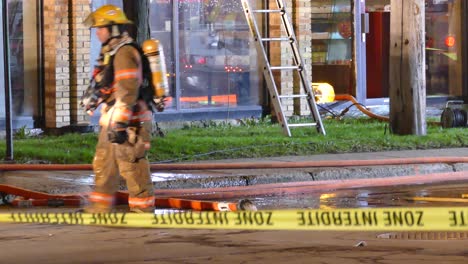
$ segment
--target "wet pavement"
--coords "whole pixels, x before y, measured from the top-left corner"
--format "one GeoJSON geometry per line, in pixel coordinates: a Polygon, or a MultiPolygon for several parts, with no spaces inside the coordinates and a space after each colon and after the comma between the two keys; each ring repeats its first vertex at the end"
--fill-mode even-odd
{"type": "MultiPolygon", "coordinates": [[[[371,186],[345,187],[333,187],[334,185],[313,186],[318,187],[310,190],[304,190],[303,193],[291,192],[285,192],[285,190],[274,191],[277,187],[272,188],[268,194],[262,194],[256,195],[251,192],[247,192],[244,196],[241,187],[230,193],[233,198],[226,198],[221,200],[225,202],[238,202],[242,199],[248,199],[254,203],[259,210],[282,209],[319,209],[342,208],[388,207],[456,206],[465,206],[468,202],[468,181],[453,180],[447,181],[442,180],[435,183],[431,182],[426,182],[421,177],[421,181],[413,184],[402,184],[383,186],[371,186]],[[445,201],[433,201],[415,200],[414,197],[422,198],[426,197],[453,198],[455,202],[445,201]]],[[[84,193],[92,190],[92,174],[81,181],[78,187],[74,186],[75,182],[68,177],[76,175],[72,174],[59,174],[60,176],[51,177],[52,179],[61,181],[60,186],[60,190],[80,190],[84,193]],[[71,184],[69,187],[63,185],[65,182],[71,184]]],[[[203,193],[203,189],[200,189],[200,193],[195,193],[190,195],[189,199],[206,200],[213,200],[220,201],[220,199],[210,198],[203,193]]],[[[33,190],[38,191],[46,191],[56,187],[47,184],[38,186],[33,190]]],[[[15,184],[22,182],[25,187],[25,184],[30,177],[26,177],[15,184]]],[[[182,188],[177,196],[182,198],[185,192],[182,188]]],[[[8,206],[0,206],[0,209],[7,210],[13,209],[8,206]]],[[[10,181],[5,181],[9,184],[15,183],[10,181]]],[[[263,189],[269,185],[261,185],[263,189]]]]}
{"type": "MultiPolygon", "coordinates": [[[[434,162],[429,164],[417,164],[373,166],[322,167],[273,169],[264,169],[210,170],[184,171],[153,171],[152,178],[156,189],[214,188],[218,187],[249,186],[260,184],[333,180],[366,179],[404,176],[413,175],[423,175],[433,173],[447,173],[468,171],[468,163],[454,163],[434,162]]],[[[446,149],[410,150],[361,153],[328,154],[305,156],[287,156],[266,158],[205,161],[195,163],[201,164],[208,163],[222,163],[226,164],[246,162],[250,163],[299,162],[310,161],[314,162],[327,161],[377,161],[381,160],[423,158],[468,157],[468,148],[454,148],[446,149]]],[[[93,185],[93,171],[0,171],[0,184],[9,184],[24,188],[51,193],[88,192],[93,185]]]]}
{"type": "Polygon", "coordinates": [[[401,185],[380,187],[361,188],[338,190],[325,190],[314,193],[302,195],[289,195],[258,197],[248,197],[258,208],[265,209],[288,209],[292,208],[305,209],[322,209],[345,208],[392,207],[415,207],[438,206],[464,206],[468,205],[468,199],[461,200],[464,194],[468,194],[468,180],[461,182],[457,182],[430,184],[401,185]],[[424,198],[424,197],[445,198],[452,198],[460,200],[446,201],[419,201],[414,199],[415,197],[424,198]]]}
{"type": "MultiPolygon", "coordinates": [[[[0,263],[7,263],[318,263],[468,263],[468,235],[436,232],[414,233],[363,232],[208,230],[117,228],[89,226],[47,225],[29,224],[0,224],[0,263]]],[[[203,188],[214,187],[262,190],[274,185],[268,195],[241,194],[224,200],[236,202],[241,198],[247,198],[253,201],[259,209],[329,208],[452,206],[466,206],[464,195],[468,193],[468,164],[441,164],[332,168],[278,169],[262,170],[237,170],[154,172],[153,179],[158,192],[176,191],[182,194],[191,190],[186,188],[201,188],[198,197],[203,198],[203,188]],[[287,192],[279,185],[310,184],[318,184],[303,192],[287,192]],[[414,201],[413,197],[433,197],[456,198],[457,202],[414,201]],[[430,173],[457,173],[458,178],[433,178],[430,173]],[[383,178],[388,178],[393,184],[374,185],[383,178]],[[404,181],[406,175],[414,175],[412,182],[404,181]],[[360,184],[342,184],[349,182],[360,184]]],[[[91,171],[10,171],[0,173],[0,184],[9,184],[38,191],[53,193],[67,193],[88,192],[92,190],[93,176],[91,171]]],[[[257,161],[343,160],[453,156],[468,157],[468,148],[439,150],[326,155],[303,157],[279,157],[257,161]]],[[[0,204],[0,213],[12,211],[35,210],[58,212],[73,210],[73,208],[13,208],[0,204]]],[[[160,209],[158,213],[169,212],[160,209]]]]}
{"type": "MultiPolygon", "coordinates": [[[[461,197],[462,190],[466,188],[468,194],[468,187],[463,184],[453,186],[451,182],[439,184],[448,184],[438,189],[433,186],[424,187],[427,180],[425,176],[434,173],[457,173],[466,176],[468,182],[468,163],[441,163],[436,162],[428,164],[410,164],[402,165],[335,167],[268,169],[212,170],[184,171],[154,171],[152,177],[157,194],[162,193],[166,190],[178,190],[179,197],[186,190],[192,188],[199,188],[201,193],[206,188],[221,188],[238,187],[240,191],[243,186],[248,187],[270,184],[279,184],[357,180],[362,179],[397,178],[412,175],[420,177],[421,181],[413,187],[391,186],[368,189],[351,190],[343,194],[331,196],[324,200],[326,196],[335,190],[323,189],[319,192],[309,192],[305,195],[292,194],[281,195],[281,190],[277,194],[271,193],[267,198],[260,195],[252,195],[250,191],[248,197],[236,197],[236,199],[247,198],[254,200],[258,205],[260,209],[281,208],[320,208],[320,206],[335,207],[398,206],[409,204],[403,198],[409,196],[422,195],[446,188],[446,193],[440,193],[444,198],[448,195],[461,197]]],[[[6,184],[35,191],[53,194],[76,193],[87,193],[93,190],[93,180],[94,176],[92,171],[1,171],[0,176],[0,184],[6,184]]],[[[449,157],[468,157],[468,148],[396,151],[365,153],[331,154],[307,156],[295,156],[254,159],[212,161],[211,163],[256,162],[282,162],[360,160],[385,160],[399,158],[408,159],[426,157],[438,158],[449,157]]],[[[125,182],[122,180],[120,189],[125,191],[125,182]]],[[[394,185],[398,185],[398,181],[394,181],[394,185]]],[[[199,195],[199,199],[203,199],[203,195],[199,195]]]]}
{"type": "MultiPolygon", "coordinates": [[[[0,262],[5,263],[194,263],[353,263],[409,263],[413,264],[444,263],[468,263],[468,234],[459,232],[347,232],[311,231],[259,231],[237,230],[204,230],[117,228],[90,226],[47,225],[29,224],[0,224],[0,262]]],[[[321,190],[305,195],[278,195],[259,197],[250,197],[261,209],[272,208],[335,208],[413,206],[465,206],[465,204],[453,203],[416,202],[405,198],[416,196],[452,197],[459,198],[468,191],[468,183],[463,181],[432,184],[420,184],[377,187],[370,188],[366,187],[332,190],[321,190]]],[[[49,208],[45,211],[63,211],[71,208],[49,208]]],[[[12,210],[0,205],[0,213],[12,210]]]]}
{"type": "Polygon", "coordinates": [[[0,257],[2,263],[166,263],[170,264],[181,263],[335,263],[343,264],[374,263],[404,263],[417,264],[440,263],[448,264],[468,262],[468,240],[420,240],[380,239],[382,233],[370,232],[325,232],[277,231],[215,230],[151,229],[133,229],[80,226],[0,225],[0,232],[2,233],[0,257]]]}

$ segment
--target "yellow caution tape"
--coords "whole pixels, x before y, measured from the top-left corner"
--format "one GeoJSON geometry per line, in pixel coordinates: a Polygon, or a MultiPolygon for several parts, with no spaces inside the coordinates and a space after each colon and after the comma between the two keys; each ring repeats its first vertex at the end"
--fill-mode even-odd
{"type": "Polygon", "coordinates": [[[17,223],[26,223],[111,226],[116,227],[167,228],[220,229],[288,230],[324,230],[347,231],[425,231],[468,230],[468,208],[460,207],[438,207],[436,208],[375,208],[353,209],[313,210],[250,211],[226,212],[198,212],[190,211],[165,214],[145,214],[123,213],[89,214],[72,212],[68,213],[48,212],[16,212],[0,214],[0,222],[17,223]]]}
{"type": "Polygon", "coordinates": [[[418,201],[437,202],[442,202],[459,203],[468,203],[468,199],[462,198],[455,198],[437,197],[410,197],[412,198],[407,198],[407,200],[418,201]]]}

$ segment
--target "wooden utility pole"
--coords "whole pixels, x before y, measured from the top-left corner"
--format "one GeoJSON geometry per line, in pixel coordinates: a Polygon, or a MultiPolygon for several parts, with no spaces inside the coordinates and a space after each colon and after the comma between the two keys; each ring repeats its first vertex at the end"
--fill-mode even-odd
{"type": "Polygon", "coordinates": [[[10,56],[9,41],[8,39],[9,35],[8,24],[9,24],[7,8],[9,1],[3,0],[0,3],[1,10],[1,14],[2,26],[0,32],[3,44],[3,48],[0,52],[3,58],[3,84],[4,88],[5,108],[5,114],[6,146],[6,150],[5,161],[14,161],[13,134],[13,129],[12,120],[13,116],[12,111],[12,98],[11,81],[9,54],[10,56]]]}
{"type": "Polygon", "coordinates": [[[393,133],[400,135],[426,135],[426,96],[425,59],[425,0],[391,0],[391,20],[390,43],[390,125],[393,133]]]}
{"type": "Polygon", "coordinates": [[[131,26],[129,29],[129,33],[140,45],[144,41],[150,38],[149,16],[150,8],[150,0],[137,0],[139,1],[131,0],[123,0],[123,9],[127,17],[135,23],[135,26],[131,26]]]}

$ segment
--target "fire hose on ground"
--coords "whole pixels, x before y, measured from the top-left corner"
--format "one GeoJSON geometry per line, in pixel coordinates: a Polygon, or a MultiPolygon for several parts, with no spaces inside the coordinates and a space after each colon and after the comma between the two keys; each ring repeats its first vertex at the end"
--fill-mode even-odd
{"type": "MultiPolygon", "coordinates": [[[[167,171],[190,170],[213,170],[258,169],[293,168],[309,168],[332,167],[348,167],[371,166],[402,165],[420,164],[443,163],[453,164],[456,163],[468,163],[468,157],[417,157],[413,158],[398,158],[388,159],[366,160],[336,160],[314,161],[282,161],[248,162],[190,163],[182,163],[162,164],[152,163],[150,167],[152,171],[167,171]]],[[[92,171],[92,164],[0,164],[0,171],[17,171],[21,170],[34,171],[92,171]]]]}
{"type": "MultiPolygon", "coordinates": [[[[420,164],[437,163],[468,163],[468,157],[434,157],[432,158],[416,158],[369,160],[310,161],[296,162],[257,162],[227,163],[151,164],[151,171],[196,170],[256,169],[329,167],[381,166],[388,165],[420,164]]],[[[259,194],[271,194],[272,190],[283,193],[303,193],[317,187],[322,188],[331,184],[336,188],[344,182],[327,181],[322,183],[312,182],[307,182],[283,184],[266,184],[267,188],[263,190],[262,186],[233,187],[228,188],[193,189],[157,191],[159,196],[170,195],[174,196],[193,197],[197,198],[202,194],[204,199],[234,198],[239,193],[252,195],[259,194]]],[[[8,185],[0,185],[0,196],[6,202],[5,196],[12,195],[22,198],[9,202],[15,206],[81,206],[86,200],[85,195],[77,194],[70,194],[56,195],[32,191],[8,185]]],[[[248,200],[244,199],[236,203],[230,203],[172,198],[155,198],[155,207],[167,208],[218,211],[256,210],[255,206],[248,200]]],[[[16,171],[20,170],[39,171],[80,170],[92,170],[91,164],[0,164],[0,171],[16,171]]],[[[363,107],[352,95],[335,95],[335,100],[341,101],[346,100],[350,101],[361,111],[369,117],[388,122],[388,117],[375,114],[363,107]]],[[[126,204],[128,199],[128,193],[119,191],[116,195],[116,204],[126,204]]],[[[465,179],[465,172],[444,174],[445,179],[451,178],[456,179],[465,179]]],[[[389,184],[389,179],[373,180],[372,186],[380,184],[389,184]]],[[[415,180],[411,178],[398,178],[398,183],[415,180]]],[[[344,184],[356,184],[351,180],[344,184]]],[[[433,177],[441,177],[440,174],[433,177]]],[[[441,122],[430,122],[437,124],[441,122]]]]}
{"type": "MultiPolygon", "coordinates": [[[[9,185],[0,184],[0,196],[5,204],[9,204],[16,207],[58,207],[62,206],[73,207],[79,207],[85,205],[86,201],[86,194],[51,194],[24,189],[9,185]],[[17,196],[14,200],[8,201],[7,195],[17,196]]],[[[229,211],[252,210],[256,210],[255,206],[247,199],[241,199],[238,203],[226,202],[207,201],[165,197],[157,197],[155,200],[155,208],[171,208],[185,210],[208,211],[229,211]]],[[[126,205],[128,200],[128,193],[120,191],[115,194],[115,205],[126,205]]]]}
{"type": "MultiPolygon", "coordinates": [[[[191,189],[169,190],[158,190],[155,202],[156,207],[165,208],[219,211],[256,210],[255,206],[248,200],[244,199],[236,203],[230,203],[207,201],[201,201],[205,199],[232,199],[242,197],[260,195],[303,193],[329,188],[334,189],[342,187],[350,187],[365,183],[374,186],[389,184],[393,182],[398,184],[420,181],[421,176],[408,176],[407,178],[399,177],[392,180],[388,179],[372,179],[372,183],[367,180],[330,181],[271,184],[237,187],[191,189]],[[201,198],[201,200],[189,200],[201,198]]],[[[468,163],[468,157],[433,157],[428,158],[381,159],[377,160],[346,160],[324,161],[282,162],[259,162],[225,163],[171,164],[151,164],[151,170],[156,171],[195,170],[250,169],[297,168],[376,166],[414,164],[445,163],[449,164],[468,163]]],[[[11,201],[13,205],[40,206],[82,206],[86,198],[84,194],[50,194],[23,189],[8,185],[0,185],[0,192],[4,201],[7,194],[23,198],[11,201]]],[[[72,164],[68,165],[58,164],[0,164],[0,171],[16,171],[20,170],[39,171],[78,170],[92,170],[92,166],[88,164],[72,164]]],[[[441,174],[424,175],[424,181],[441,179],[448,180],[467,180],[466,171],[441,174]]],[[[116,204],[126,204],[128,197],[127,192],[117,192],[116,197],[116,204]]]]}
{"type": "MultiPolygon", "coordinates": [[[[335,95],[335,100],[340,101],[348,101],[352,102],[354,106],[355,106],[363,113],[370,117],[381,121],[388,122],[390,121],[389,117],[376,114],[370,111],[365,107],[358,102],[352,95],[344,94],[339,94],[335,95]]],[[[434,125],[441,125],[441,122],[431,121],[427,123],[434,125]]]]}

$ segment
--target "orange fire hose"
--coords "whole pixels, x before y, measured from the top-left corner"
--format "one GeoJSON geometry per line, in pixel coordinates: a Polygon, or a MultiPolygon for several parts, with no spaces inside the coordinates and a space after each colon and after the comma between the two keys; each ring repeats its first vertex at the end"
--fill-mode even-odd
{"type": "MultiPolygon", "coordinates": [[[[296,168],[323,167],[340,167],[373,166],[436,163],[468,163],[468,157],[436,157],[432,158],[410,158],[371,160],[314,161],[294,162],[273,162],[215,163],[183,164],[151,164],[151,170],[155,171],[192,170],[239,169],[296,168]]],[[[237,188],[242,188],[244,195],[250,194],[263,195],[275,193],[303,193],[307,190],[311,190],[313,185],[318,187],[317,183],[309,183],[293,183],[294,185],[283,184],[275,185],[265,185],[268,189],[263,189],[259,186],[220,188],[225,190],[217,193],[206,189],[183,190],[184,195],[180,195],[180,190],[166,190],[159,195],[167,195],[179,193],[179,196],[188,197],[199,197],[202,192],[205,199],[227,198],[237,197],[232,191],[237,188]],[[206,194],[211,192],[211,196],[206,194]]],[[[0,185],[0,192],[7,194],[23,197],[24,200],[15,200],[11,203],[17,206],[26,204],[32,206],[79,206],[84,203],[86,196],[74,194],[66,195],[55,195],[32,191],[8,185],[0,185]]],[[[226,210],[231,211],[242,210],[237,203],[225,203],[174,198],[155,198],[155,207],[200,210],[211,210],[215,211],[226,210]]],[[[18,170],[41,171],[74,170],[92,170],[92,165],[88,164],[0,164],[0,171],[14,171],[18,170]]],[[[335,100],[350,100],[357,108],[370,117],[389,122],[389,118],[372,113],[358,103],[352,95],[336,95],[335,100]]],[[[128,193],[118,192],[116,196],[116,204],[127,204],[128,193]]],[[[465,179],[465,172],[449,174],[465,179]]],[[[319,185],[322,190],[328,184],[335,185],[334,181],[327,181],[325,185],[319,185]]],[[[379,182],[373,179],[374,183],[379,182]]],[[[400,176],[399,184],[402,179],[400,176]]],[[[431,122],[436,124],[440,122],[431,122]]]]}
{"type": "Polygon", "coordinates": [[[379,120],[387,122],[389,121],[389,117],[379,115],[371,112],[361,105],[352,95],[344,94],[339,94],[335,95],[335,100],[340,101],[350,101],[362,112],[368,116],[379,120]]]}
{"type": "MultiPolygon", "coordinates": [[[[224,208],[222,210],[229,210],[233,211],[250,209],[248,200],[241,200],[239,204],[194,200],[188,199],[224,199],[228,200],[257,196],[287,195],[315,193],[330,190],[377,187],[415,184],[449,182],[456,182],[468,180],[468,175],[465,170],[459,172],[439,173],[420,175],[401,176],[388,178],[314,181],[267,184],[262,184],[250,186],[243,186],[216,188],[186,189],[168,190],[156,190],[158,197],[155,201],[156,207],[199,210],[208,210],[217,211],[221,208],[220,204],[228,205],[228,209],[224,208]]],[[[55,195],[32,191],[8,185],[0,185],[0,192],[17,196],[21,196],[29,202],[14,201],[14,205],[39,206],[79,206],[83,204],[85,196],[78,194],[69,194],[55,195]]],[[[118,192],[116,195],[116,204],[126,204],[128,196],[127,192],[118,192]]]]}
{"type": "Polygon", "coordinates": [[[298,195],[328,191],[332,191],[357,188],[369,188],[391,186],[432,183],[453,182],[468,181],[468,173],[465,171],[458,172],[438,173],[419,175],[399,176],[395,177],[383,178],[355,179],[341,180],[306,181],[302,182],[293,182],[266,184],[261,184],[249,186],[237,186],[231,187],[202,189],[158,190],[158,195],[163,196],[179,197],[187,199],[195,199],[201,197],[204,199],[232,199],[242,197],[284,195],[298,195]]]}
{"type": "MultiPolygon", "coordinates": [[[[207,201],[193,200],[173,198],[155,198],[155,208],[168,208],[185,210],[206,211],[239,211],[237,203],[226,203],[207,201]]],[[[14,199],[10,204],[16,207],[57,207],[61,206],[74,207],[78,207],[82,206],[86,203],[83,199],[63,198],[37,199],[26,199],[23,198],[19,199],[14,199]]]]}
{"type": "MultiPolygon", "coordinates": [[[[368,116],[372,118],[387,122],[391,121],[390,120],[388,116],[383,116],[373,113],[361,105],[352,95],[344,94],[338,94],[336,95],[335,96],[335,100],[342,101],[350,101],[362,112],[368,116]]],[[[439,125],[442,123],[438,122],[430,121],[427,123],[435,125],[439,125]]]]}
{"type": "MultiPolygon", "coordinates": [[[[37,192],[9,185],[0,184],[0,194],[18,196],[10,203],[14,206],[19,207],[49,206],[54,207],[62,206],[77,207],[84,205],[86,201],[87,195],[73,194],[49,194],[41,192],[37,192]]],[[[192,200],[175,198],[155,198],[155,207],[160,208],[190,209],[200,211],[234,211],[243,210],[242,205],[245,201],[241,201],[239,204],[235,203],[231,203],[211,201],[192,200]]],[[[116,197],[116,205],[121,205],[128,204],[128,193],[124,192],[117,192],[116,197]]]]}
{"type": "MultiPolygon", "coordinates": [[[[342,167],[395,165],[412,164],[445,163],[449,164],[460,163],[468,163],[468,157],[434,157],[432,158],[407,158],[372,160],[305,161],[303,162],[262,162],[226,163],[178,164],[152,164],[150,169],[159,171],[182,170],[204,170],[227,169],[245,169],[290,168],[327,167],[342,167]]],[[[182,190],[174,190],[175,193],[170,190],[158,190],[158,197],[155,201],[156,206],[182,209],[205,210],[242,210],[236,203],[223,203],[207,201],[201,201],[185,200],[191,197],[202,197],[205,199],[221,199],[232,198],[240,192],[240,188],[235,194],[230,191],[226,192],[219,192],[220,188],[215,192],[211,189],[205,189],[189,190],[186,189],[182,190]],[[168,197],[171,193],[173,197],[168,197]]],[[[21,197],[27,201],[15,201],[16,205],[25,204],[29,204],[32,206],[55,206],[59,205],[70,206],[79,206],[83,204],[85,199],[85,195],[74,194],[68,195],[55,195],[32,191],[8,185],[0,185],[0,192],[21,197]]],[[[91,164],[76,164],[72,165],[52,164],[0,164],[0,171],[27,170],[40,170],[44,171],[61,170],[92,170],[91,164]]],[[[255,188],[249,192],[251,195],[268,194],[294,193],[303,192],[312,188],[305,186],[297,185],[292,186],[286,184],[282,184],[271,189],[275,185],[268,185],[268,190],[263,190],[258,186],[253,186],[241,187],[244,195],[249,194],[248,189],[255,188]]],[[[124,192],[117,192],[117,204],[127,204],[128,194],[124,192]]],[[[223,188],[223,190],[231,190],[228,188],[223,188]]],[[[467,172],[462,172],[464,177],[467,172]]],[[[330,180],[327,184],[331,184],[330,180]]]]}
{"type": "MultiPolygon", "coordinates": [[[[287,168],[308,168],[331,167],[348,167],[371,166],[400,165],[421,164],[444,163],[450,164],[461,163],[468,163],[468,157],[419,157],[417,158],[399,158],[389,159],[367,160],[337,160],[315,161],[287,162],[251,162],[229,163],[184,163],[162,164],[151,164],[150,166],[152,171],[165,171],[188,170],[216,170],[239,169],[264,169],[287,168]]],[[[68,170],[77,171],[92,171],[92,164],[0,164],[0,171],[16,171],[20,170],[37,171],[64,171],[68,170]]]]}

